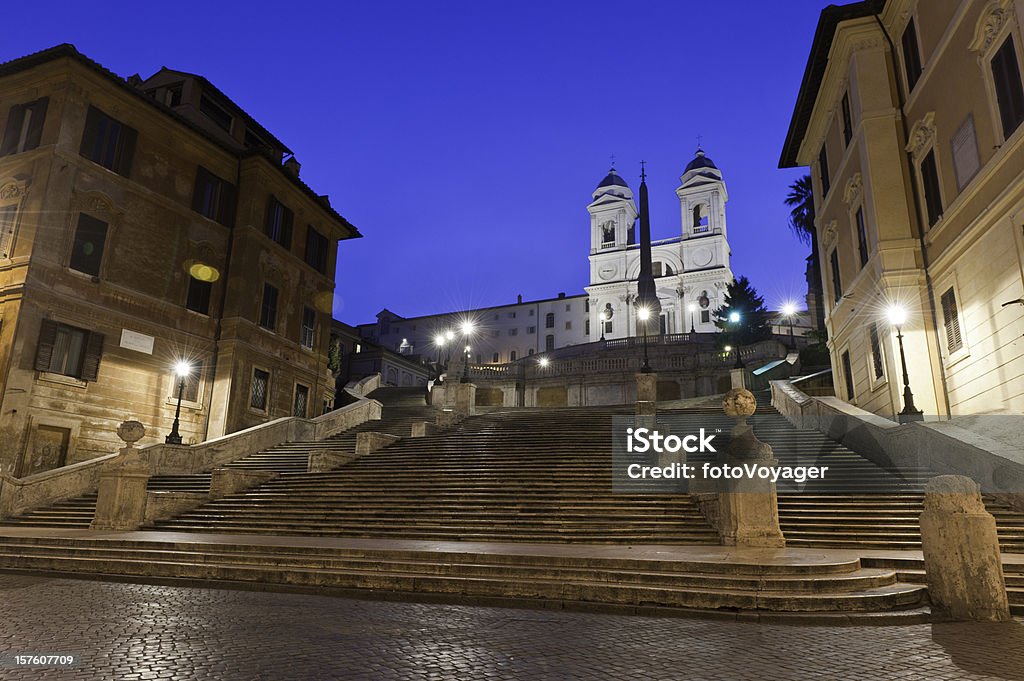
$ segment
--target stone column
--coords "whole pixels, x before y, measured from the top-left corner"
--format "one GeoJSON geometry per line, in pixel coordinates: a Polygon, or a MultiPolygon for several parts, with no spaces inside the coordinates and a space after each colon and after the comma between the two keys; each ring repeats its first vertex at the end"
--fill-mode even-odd
{"type": "Polygon", "coordinates": [[[126,446],[120,449],[120,461],[100,473],[96,511],[90,528],[101,530],[135,530],[142,526],[145,518],[147,498],[146,488],[150,474],[149,466],[141,459],[140,452],[133,444],[145,435],[144,425],[137,421],[124,421],[117,429],[118,436],[124,441],[126,446]]]}
{"type": "Polygon", "coordinates": [[[475,407],[475,401],[476,385],[471,383],[454,383],[449,389],[454,392],[454,402],[453,400],[454,411],[461,416],[469,416],[473,415],[475,407]]]}
{"type": "MultiPolygon", "coordinates": [[[[720,479],[718,528],[723,544],[730,545],[760,547],[784,547],[785,541],[779,525],[776,486],[771,480],[758,477],[752,479],[745,477],[737,479],[720,479]]],[[[732,429],[730,443],[724,451],[719,452],[718,463],[732,467],[747,464],[766,466],[777,465],[771,447],[757,438],[746,419],[756,411],[756,397],[747,389],[733,389],[726,394],[722,404],[725,413],[736,418],[736,426],[732,429]]]]}
{"type": "Polygon", "coordinates": [[[933,612],[937,618],[953,620],[1007,621],[1010,615],[995,521],[985,508],[976,482],[965,476],[943,475],[932,478],[925,487],[924,512],[919,516],[927,581],[933,612]]]}
{"type": "Polygon", "coordinates": [[[639,402],[643,401],[657,403],[657,373],[635,373],[637,392],[636,400],[639,402]]]}
{"type": "Polygon", "coordinates": [[[734,389],[748,389],[748,380],[746,368],[734,368],[730,370],[730,375],[731,387],[734,389]]]}

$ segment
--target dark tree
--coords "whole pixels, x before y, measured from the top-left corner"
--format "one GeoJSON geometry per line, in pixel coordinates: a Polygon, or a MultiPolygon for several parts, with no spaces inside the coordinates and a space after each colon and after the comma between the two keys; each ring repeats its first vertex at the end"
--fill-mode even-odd
{"type": "Polygon", "coordinates": [[[753,287],[745,276],[740,276],[728,285],[724,299],[725,305],[715,310],[715,326],[725,331],[730,342],[737,345],[748,345],[769,338],[771,334],[771,319],[764,300],[753,287]],[[737,324],[728,320],[734,311],[740,315],[740,320],[737,324]]]}
{"type": "Polygon", "coordinates": [[[789,227],[800,242],[810,246],[808,288],[817,303],[811,307],[816,327],[820,329],[824,328],[823,290],[818,245],[818,238],[814,223],[815,217],[812,183],[810,175],[805,175],[790,185],[790,190],[785,200],[786,205],[790,207],[789,227]]]}

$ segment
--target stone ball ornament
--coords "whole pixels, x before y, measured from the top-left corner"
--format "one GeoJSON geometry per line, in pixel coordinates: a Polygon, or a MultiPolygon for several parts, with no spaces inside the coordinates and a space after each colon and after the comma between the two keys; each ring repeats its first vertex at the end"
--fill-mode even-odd
{"type": "Polygon", "coordinates": [[[128,420],[121,423],[117,429],[117,435],[129,446],[131,446],[145,435],[145,427],[141,422],[133,420],[128,420]]]}
{"type": "Polygon", "coordinates": [[[726,415],[734,417],[745,417],[753,415],[756,410],[757,403],[755,397],[751,391],[741,388],[735,388],[726,393],[723,399],[722,406],[726,415]]]}

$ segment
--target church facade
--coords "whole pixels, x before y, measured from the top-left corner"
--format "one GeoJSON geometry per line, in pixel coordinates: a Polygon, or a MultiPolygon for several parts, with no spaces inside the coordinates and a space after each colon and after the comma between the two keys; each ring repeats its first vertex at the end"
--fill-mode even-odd
{"type": "MultiPolygon", "coordinates": [[[[429,360],[442,360],[469,347],[472,360],[477,363],[503,363],[568,346],[638,335],[636,319],[637,284],[640,268],[640,245],[636,236],[637,208],[632,191],[625,181],[613,168],[595,189],[587,209],[590,216],[590,282],[583,295],[560,294],[552,298],[484,308],[405,318],[387,309],[378,314],[376,322],[356,326],[362,337],[404,354],[418,354],[429,360]],[[472,337],[464,338],[461,329],[466,320],[473,323],[472,337]]],[[[727,189],[720,170],[700,149],[684,170],[676,194],[680,204],[680,235],[652,243],[652,265],[661,312],[660,331],[667,334],[717,332],[713,311],[724,303],[725,288],[733,279],[726,225],[727,189]]]]}

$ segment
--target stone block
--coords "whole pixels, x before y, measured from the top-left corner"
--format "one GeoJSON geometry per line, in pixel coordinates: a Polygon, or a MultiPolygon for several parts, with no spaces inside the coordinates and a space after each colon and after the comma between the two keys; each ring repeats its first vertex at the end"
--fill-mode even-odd
{"type": "Polygon", "coordinates": [[[748,389],[748,376],[745,368],[735,368],[730,370],[730,375],[731,387],[734,389],[748,389]]]}
{"type": "Polygon", "coordinates": [[[360,456],[374,452],[387,446],[401,439],[400,437],[388,434],[376,432],[362,432],[357,434],[355,455],[360,456]]]}
{"type": "Polygon", "coordinates": [[[124,463],[111,467],[100,474],[95,515],[90,527],[99,530],[136,530],[144,524],[147,500],[147,492],[146,488],[150,475],[148,468],[141,464],[137,457],[138,450],[127,447],[121,450],[124,458],[124,463]]]}
{"type": "Polygon", "coordinates": [[[931,479],[926,486],[924,510],[920,517],[921,534],[926,574],[933,613],[937,618],[950,620],[1005,621],[1010,620],[1010,614],[994,517],[984,508],[978,483],[965,476],[943,475],[931,479]]]}
{"type": "Polygon", "coordinates": [[[146,503],[144,515],[144,525],[157,521],[171,518],[194,509],[209,501],[211,497],[209,493],[191,492],[148,491],[146,495],[146,503]]]}
{"type": "Polygon", "coordinates": [[[276,471],[252,470],[233,468],[218,468],[213,471],[211,477],[210,496],[214,499],[246,491],[280,476],[276,471]]]}
{"type": "Polygon", "coordinates": [[[418,421],[412,423],[410,437],[423,437],[437,433],[438,429],[436,425],[427,421],[418,421]]]}
{"type": "Polygon", "coordinates": [[[453,407],[456,412],[464,416],[472,416],[475,412],[475,407],[476,385],[469,383],[455,383],[449,388],[454,394],[453,407]]]}
{"type": "Polygon", "coordinates": [[[655,403],[657,402],[657,373],[637,373],[635,376],[637,392],[637,402],[644,401],[655,403]]]}
{"type": "Polygon", "coordinates": [[[310,453],[308,464],[308,472],[312,473],[329,471],[335,469],[356,459],[357,455],[352,452],[337,450],[322,450],[310,453]]]}

